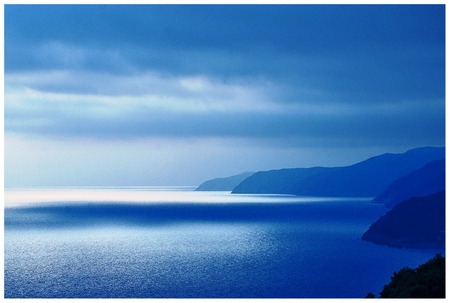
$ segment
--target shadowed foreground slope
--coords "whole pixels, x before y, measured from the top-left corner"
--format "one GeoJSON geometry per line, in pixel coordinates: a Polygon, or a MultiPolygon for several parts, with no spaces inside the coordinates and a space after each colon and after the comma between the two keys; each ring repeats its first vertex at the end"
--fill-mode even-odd
{"type": "MultiPolygon", "coordinates": [[[[380,298],[445,298],[445,258],[440,254],[436,254],[434,258],[419,266],[415,269],[405,267],[394,273],[389,284],[385,285],[383,289],[380,293],[380,298]]],[[[375,297],[372,293],[368,293],[367,298],[373,298],[375,297]]]]}

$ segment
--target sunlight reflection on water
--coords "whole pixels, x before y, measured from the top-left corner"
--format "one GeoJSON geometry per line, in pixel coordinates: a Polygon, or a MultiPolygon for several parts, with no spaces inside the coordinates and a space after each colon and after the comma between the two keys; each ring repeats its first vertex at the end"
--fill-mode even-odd
{"type": "MultiPolygon", "coordinates": [[[[88,187],[35,188],[17,189],[5,189],[5,207],[11,207],[24,204],[35,203],[68,202],[86,201],[95,202],[123,202],[164,203],[168,202],[179,203],[254,203],[275,202],[279,203],[286,202],[320,202],[349,200],[349,198],[300,197],[289,195],[277,195],[231,194],[228,192],[209,192],[195,191],[195,187],[179,186],[181,187],[98,187],[94,188],[88,187]]],[[[360,200],[363,198],[356,198],[353,200],[360,200]]]]}
{"type": "MultiPolygon", "coordinates": [[[[248,275],[248,270],[257,271],[263,261],[272,259],[274,252],[273,239],[267,236],[265,230],[249,224],[201,224],[144,228],[97,228],[35,231],[32,235],[11,231],[6,243],[7,283],[7,295],[17,296],[21,292],[26,293],[25,297],[61,296],[66,297],[127,297],[202,296],[226,296],[238,292],[245,293],[248,283],[241,283],[248,275]],[[45,286],[31,288],[30,284],[45,286]],[[16,282],[26,279],[27,283],[16,282]]],[[[258,278],[266,278],[262,271],[258,278]]]]}

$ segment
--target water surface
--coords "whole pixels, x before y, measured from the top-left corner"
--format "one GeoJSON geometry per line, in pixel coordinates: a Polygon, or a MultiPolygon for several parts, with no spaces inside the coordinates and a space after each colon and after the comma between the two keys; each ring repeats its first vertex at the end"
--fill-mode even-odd
{"type": "Polygon", "coordinates": [[[120,188],[74,188],[6,190],[5,197],[5,297],[34,298],[343,298],[363,297],[369,292],[378,293],[389,280],[393,272],[405,266],[415,267],[432,257],[438,251],[388,248],[361,241],[360,237],[373,221],[387,211],[383,206],[370,203],[368,199],[317,198],[280,195],[233,195],[227,192],[196,192],[189,188],[124,187],[120,188]]]}

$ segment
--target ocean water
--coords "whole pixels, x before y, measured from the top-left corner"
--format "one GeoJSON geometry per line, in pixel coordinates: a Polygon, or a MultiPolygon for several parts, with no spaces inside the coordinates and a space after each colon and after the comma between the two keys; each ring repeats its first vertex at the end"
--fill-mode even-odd
{"type": "Polygon", "coordinates": [[[62,188],[5,190],[4,271],[4,298],[363,298],[369,291],[378,294],[394,272],[405,266],[416,267],[434,256],[437,250],[388,248],[360,240],[361,236],[373,222],[388,210],[382,206],[370,203],[369,199],[350,199],[299,197],[284,195],[235,195],[228,192],[196,192],[188,187],[164,188],[144,187],[100,188],[62,188]]]}

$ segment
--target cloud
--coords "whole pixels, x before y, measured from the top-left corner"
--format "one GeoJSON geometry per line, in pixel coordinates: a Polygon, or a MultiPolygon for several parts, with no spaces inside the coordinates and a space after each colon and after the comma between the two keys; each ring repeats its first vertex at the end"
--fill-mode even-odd
{"type": "MultiPolygon", "coordinates": [[[[378,152],[399,151],[423,145],[445,145],[445,5],[219,5],[215,6],[179,5],[5,5],[5,134],[20,141],[8,140],[8,176],[13,176],[16,167],[23,170],[16,179],[26,178],[26,169],[19,162],[30,157],[36,162],[45,157],[45,152],[32,157],[33,149],[55,149],[44,161],[48,164],[59,155],[58,165],[35,175],[34,183],[46,178],[56,183],[60,165],[72,157],[77,158],[76,166],[67,166],[72,172],[66,183],[77,183],[69,179],[78,174],[84,157],[92,157],[88,164],[108,173],[98,173],[89,183],[109,174],[115,162],[125,161],[124,167],[138,170],[131,184],[146,174],[139,168],[149,151],[153,161],[144,169],[172,167],[172,178],[180,166],[193,169],[206,161],[216,174],[222,169],[232,174],[246,170],[328,163],[337,157],[332,151],[346,151],[346,164],[351,164],[356,157],[361,160],[378,152]],[[105,150],[116,149],[104,162],[105,150]],[[21,143],[31,151],[20,155],[21,143]],[[128,150],[137,159],[126,159],[128,150]],[[360,151],[357,157],[351,150],[360,151]],[[315,159],[308,162],[303,156],[315,159]]],[[[90,170],[86,168],[80,175],[86,177],[90,170]]],[[[36,171],[46,168],[35,163],[36,171]]]]}
{"type": "Polygon", "coordinates": [[[202,76],[167,77],[152,73],[138,76],[123,76],[88,73],[55,72],[48,73],[35,73],[11,75],[6,81],[5,130],[9,132],[61,138],[132,139],[151,137],[193,138],[212,137],[245,138],[249,140],[285,140],[284,145],[298,146],[312,144],[323,146],[335,144],[354,144],[375,145],[384,141],[403,142],[412,141],[438,143],[444,136],[444,105],[440,99],[414,100],[405,99],[394,103],[362,103],[358,106],[347,102],[325,101],[321,98],[324,94],[319,91],[307,91],[296,96],[303,101],[281,102],[276,98],[283,94],[283,88],[266,81],[246,81],[230,83],[202,76]],[[85,93],[80,93],[76,87],[84,87],[85,93]]]}
{"type": "Polygon", "coordinates": [[[150,5],[115,6],[75,5],[56,6],[50,5],[24,6],[6,5],[5,10],[5,73],[43,70],[76,70],[120,74],[134,74],[152,72],[173,75],[202,75],[226,79],[238,77],[261,77],[292,86],[303,84],[313,88],[320,87],[335,93],[352,89],[359,97],[364,94],[385,97],[390,94],[438,93],[442,98],[444,90],[442,65],[445,61],[445,10],[439,5],[422,6],[364,5],[355,6],[299,5],[180,6],[150,5]]]}

